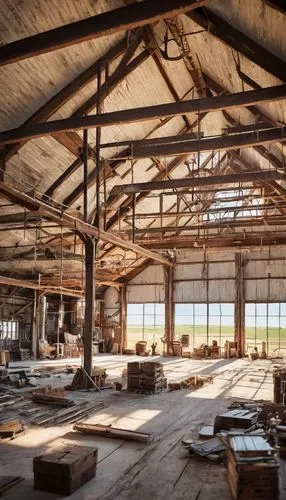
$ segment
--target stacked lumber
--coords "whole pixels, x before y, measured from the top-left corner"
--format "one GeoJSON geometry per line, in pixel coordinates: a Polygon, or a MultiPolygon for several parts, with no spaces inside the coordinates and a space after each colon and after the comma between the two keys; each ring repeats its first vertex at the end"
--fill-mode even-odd
{"type": "Polygon", "coordinates": [[[15,419],[13,420],[7,420],[3,422],[0,423],[0,437],[1,439],[10,438],[12,439],[23,432],[24,432],[24,426],[21,420],[19,419],[15,419]]]}
{"type": "Polygon", "coordinates": [[[166,388],[167,388],[167,379],[164,377],[163,364],[158,362],[143,362],[141,368],[141,391],[145,393],[153,393],[158,392],[166,388]]]}
{"type": "Polygon", "coordinates": [[[141,363],[136,361],[137,362],[129,362],[127,365],[127,390],[130,392],[135,392],[139,389],[141,388],[141,363]]]}
{"type": "Polygon", "coordinates": [[[152,439],[152,435],[148,433],[142,433],[140,432],[117,428],[106,425],[100,424],[88,424],[80,422],[73,426],[73,430],[87,434],[95,435],[104,437],[120,439],[125,440],[132,440],[142,442],[150,442],[152,439]]]}
{"type": "Polygon", "coordinates": [[[35,457],[33,461],[34,481],[34,488],[38,490],[65,495],[69,495],[95,476],[96,472],[97,456],[97,448],[84,447],[72,445],[57,448],[44,455],[35,457]]]}
{"type": "Polygon", "coordinates": [[[52,394],[47,394],[36,392],[35,391],[32,395],[32,401],[36,403],[52,405],[66,407],[70,406],[74,403],[73,402],[67,398],[66,398],[52,394]]]}
{"type": "Polygon", "coordinates": [[[237,428],[248,429],[256,423],[258,419],[258,413],[256,410],[240,409],[239,408],[232,410],[228,411],[215,417],[214,428],[214,434],[216,434],[221,430],[228,430],[232,428],[237,428]]]}
{"type": "Polygon", "coordinates": [[[250,500],[257,498],[263,500],[278,499],[279,493],[278,464],[276,459],[272,453],[272,449],[262,436],[244,436],[235,436],[230,438],[230,448],[227,454],[228,458],[228,477],[229,483],[233,497],[238,500],[250,500]]]}

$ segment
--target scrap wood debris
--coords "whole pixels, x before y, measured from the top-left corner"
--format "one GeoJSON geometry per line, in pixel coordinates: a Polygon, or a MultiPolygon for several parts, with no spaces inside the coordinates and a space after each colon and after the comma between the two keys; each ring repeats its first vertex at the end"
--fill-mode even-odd
{"type": "Polygon", "coordinates": [[[111,438],[126,440],[132,440],[142,442],[151,442],[153,438],[152,434],[134,431],[112,427],[111,425],[95,424],[87,424],[80,422],[73,426],[73,429],[82,433],[96,435],[111,438]]]}
{"type": "Polygon", "coordinates": [[[0,422],[0,436],[1,440],[7,438],[13,439],[18,435],[23,434],[24,430],[24,426],[23,422],[19,419],[13,419],[15,420],[8,419],[5,421],[0,422]]]}
{"type": "Polygon", "coordinates": [[[26,416],[27,420],[32,424],[49,426],[50,425],[64,425],[74,423],[81,419],[86,418],[105,407],[104,406],[103,402],[89,403],[86,401],[81,403],[75,403],[71,406],[67,408],[56,410],[53,408],[43,410],[41,407],[27,406],[22,409],[21,413],[26,416]]]}
{"type": "Polygon", "coordinates": [[[25,479],[19,476],[0,476],[0,495],[1,495],[8,490],[17,484],[23,481],[25,479]]]}

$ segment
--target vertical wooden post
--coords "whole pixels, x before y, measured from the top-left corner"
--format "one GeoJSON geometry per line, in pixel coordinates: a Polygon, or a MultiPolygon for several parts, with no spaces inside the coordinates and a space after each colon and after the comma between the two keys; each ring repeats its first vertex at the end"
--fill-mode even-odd
{"type": "Polygon", "coordinates": [[[120,288],[120,319],[121,335],[120,350],[122,354],[125,348],[127,348],[127,286],[125,285],[120,288]]]}
{"type": "Polygon", "coordinates": [[[92,368],[93,354],[92,350],[93,344],[94,320],[95,316],[95,281],[94,277],[95,271],[95,258],[96,244],[94,239],[87,236],[85,238],[85,309],[84,332],[83,342],[84,348],[84,368],[88,375],[92,376],[92,368]]]}
{"type": "Polygon", "coordinates": [[[174,267],[168,266],[164,266],[165,286],[165,335],[167,351],[168,355],[172,349],[172,345],[174,338],[174,285],[173,287],[174,281],[174,267]]]}
{"type": "Polygon", "coordinates": [[[244,275],[244,271],[245,261],[244,257],[240,252],[235,255],[235,266],[236,278],[235,285],[236,289],[235,302],[235,340],[238,344],[238,351],[240,357],[244,356],[245,352],[245,298],[244,275]]]}
{"type": "Polygon", "coordinates": [[[40,292],[36,290],[34,290],[34,299],[32,317],[32,353],[33,359],[37,359],[38,354],[39,350],[38,342],[39,338],[39,306],[40,292]]]}

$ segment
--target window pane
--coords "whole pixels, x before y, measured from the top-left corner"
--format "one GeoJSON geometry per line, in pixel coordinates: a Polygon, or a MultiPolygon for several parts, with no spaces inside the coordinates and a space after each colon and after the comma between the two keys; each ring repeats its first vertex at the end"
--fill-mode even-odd
{"type": "Polygon", "coordinates": [[[193,315],[193,304],[176,304],[175,307],[175,311],[176,315],[181,316],[193,315]]]}
{"type": "Polygon", "coordinates": [[[268,315],[271,316],[279,316],[279,303],[269,303],[268,306],[268,315]]]}
{"type": "Polygon", "coordinates": [[[165,323],[165,316],[163,315],[156,315],[155,320],[155,325],[164,325],[165,323]]]}
{"type": "Polygon", "coordinates": [[[234,317],[226,316],[222,316],[221,319],[221,324],[222,326],[226,326],[226,327],[228,326],[233,327],[234,325],[234,317]]]}
{"type": "Polygon", "coordinates": [[[164,315],[165,313],[165,305],[163,304],[155,304],[155,310],[156,314],[160,315],[164,315]]]}
{"type": "Polygon", "coordinates": [[[209,304],[209,315],[212,316],[220,316],[221,312],[221,309],[220,304],[209,304]]]}
{"type": "Polygon", "coordinates": [[[246,316],[255,316],[255,304],[246,304],[245,307],[245,312],[246,316]]]}
{"type": "Polygon", "coordinates": [[[131,315],[129,313],[127,319],[128,325],[135,325],[133,326],[143,325],[143,315],[131,315]]]}
{"type": "Polygon", "coordinates": [[[206,327],[207,323],[207,317],[206,315],[204,316],[195,316],[194,321],[195,325],[205,325],[206,327]]]}
{"type": "Polygon", "coordinates": [[[143,316],[143,304],[128,304],[127,307],[127,314],[142,314],[143,316]]]}
{"type": "Polygon", "coordinates": [[[284,316],[286,316],[286,303],[280,303],[280,314],[284,316]]]}
{"type": "Polygon", "coordinates": [[[193,323],[193,317],[189,316],[178,316],[176,315],[175,319],[175,323],[179,325],[192,325],[193,323]]]}
{"type": "Polygon", "coordinates": [[[195,315],[207,315],[207,305],[205,304],[195,304],[194,307],[195,311],[195,315]]]}
{"type": "Polygon", "coordinates": [[[146,315],[150,315],[150,314],[154,315],[155,309],[155,304],[146,304],[145,302],[144,307],[144,314],[146,315]]]}
{"type": "Polygon", "coordinates": [[[268,324],[269,328],[273,327],[274,328],[279,328],[279,317],[275,316],[269,316],[268,319],[268,324]]]}
{"type": "Polygon", "coordinates": [[[149,326],[154,326],[154,315],[146,315],[145,313],[144,318],[144,325],[149,326]]]}
{"type": "Polygon", "coordinates": [[[246,316],[245,319],[245,326],[248,327],[255,327],[255,317],[251,316],[246,316]]]}
{"type": "Polygon", "coordinates": [[[256,319],[256,326],[260,328],[260,327],[262,328],[266,328],[267,324],[267,317],[265,316],[258,316],[256,319]]]}
{"type": "Polygon", "coordinates": [[[267,314],[267,304],[265,303],[257,303],[256,306],[256,315],[259,316],[266,316],[267,314]]]}
{"type": "Polygon", "coordinates": [[[222,316],[234,316],[234,304],[232,303],[224,303],[226,304],[221,304],[221,312],[222,316]]]}

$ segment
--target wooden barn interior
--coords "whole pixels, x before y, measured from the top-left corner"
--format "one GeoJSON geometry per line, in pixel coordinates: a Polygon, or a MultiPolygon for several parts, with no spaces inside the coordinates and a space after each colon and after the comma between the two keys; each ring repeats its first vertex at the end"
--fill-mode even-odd
{"type": "Polygon", "coordinates": [[[286,499],[286,129],[286,1],[279,0],[0,0],[0,489],[5,500],[57,498],[123,500],[162,498],[201,500],[286,499]]]}

